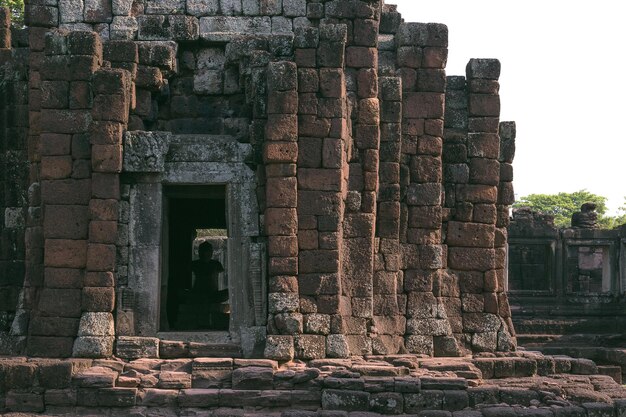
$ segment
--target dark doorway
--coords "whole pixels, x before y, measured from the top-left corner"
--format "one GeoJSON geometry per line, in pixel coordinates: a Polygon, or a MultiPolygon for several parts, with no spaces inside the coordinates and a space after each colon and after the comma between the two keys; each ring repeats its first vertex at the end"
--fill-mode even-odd
{"type": "Polygon", "coordinates": [[[225,270],[228,239],[226,207],[226,186],[179,186],[165,188],[167,221],[166,233],[167,247],[164,253],[166,259],[163,266],[167,273],[167,283],[165,300],[166,322],[161,330],[177,331],[228,330],[230,312],[229,308],[227,271],[225,270]]]}

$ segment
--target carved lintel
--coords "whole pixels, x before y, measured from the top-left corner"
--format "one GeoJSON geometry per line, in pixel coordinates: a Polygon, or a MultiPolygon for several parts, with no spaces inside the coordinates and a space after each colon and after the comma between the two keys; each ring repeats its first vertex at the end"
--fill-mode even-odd
{"type": "Polygon", "coordinates": [[[171,133],[167,132],[132,131],[125,133],[124,142],[124,148],[123,171],[128,172],[155,173],[163,172],[165,168],[165,157],[168,151],[171,140],[171,133]]]}

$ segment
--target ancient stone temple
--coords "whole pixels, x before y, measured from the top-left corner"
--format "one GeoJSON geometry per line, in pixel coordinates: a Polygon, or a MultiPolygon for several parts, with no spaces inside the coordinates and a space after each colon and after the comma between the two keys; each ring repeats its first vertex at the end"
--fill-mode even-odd
{"type": "Polygon", "coordinates": [[[465,76],[445,76],[449,30],[442,24],[405,23],[394,6],[379,1],[237,0],[56,1],[32,1],[26,8],[27,29],[10,29],[8,13],[2,10],[0,62],[2,66],[2,237],[0,292],[0,353],[52,357],[174,357],[216,355],[289,359],[344,358],[356,355],[414,353],[437,357],[514,350],[516,345],[504,283],[515,130],[513,122],[499,122],[499,61],[488,59],[470,59],[465,76]],[[212,241],[214,262],[221,264],[214,291],[228,290],[227,302],[199,303],[193,261],[201,241],[212,241]]]}

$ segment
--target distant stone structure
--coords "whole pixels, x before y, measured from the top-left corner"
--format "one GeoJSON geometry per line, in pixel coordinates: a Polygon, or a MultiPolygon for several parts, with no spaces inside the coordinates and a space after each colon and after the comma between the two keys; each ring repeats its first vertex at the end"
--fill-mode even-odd
{"type": "Polygon", "coordinates": [[[10,28],[7,10],[0,13],[1,118],[2,248],[0,255],[0,353],[50,357],[122,358],[208,356],[263,357],[281,361],[406,353],[442,356],[515,350],[516,344],[505,287],[507,230],[512,193],[515,123],[499,121],[499,61],[490,59],[471,59],[465,76],[446,77],[448,30],[443,24],[405,23],[394,6],[371,0],[314,1],[306,0],[52,0],[27,4],[25,29],[10,28]],[[203,229],[224,231],[224,265],[229,294],[229,331],[181,332],[177,319],[184,316],[194,238],[203,229]]]}
{"type": "Polygon", "coordinates": [[[571,348],[575,346],[588,348],[595,347],[594,351],[587,353],[587,357],[596,358],[598,347],[610,347],[623,346],[626,335],[623,330],[626,326],[626,305],[624,297],[626,290],[626,226],[610,230],[597,229],[595,205],[587,203],[572,217],[572,228],[556,228],[552,216],[531,211],[527,208],[513,209],[513,218],[508,229],[508,291],[514,315],[515,326],[526,347],[530,346],[571,348]]]}

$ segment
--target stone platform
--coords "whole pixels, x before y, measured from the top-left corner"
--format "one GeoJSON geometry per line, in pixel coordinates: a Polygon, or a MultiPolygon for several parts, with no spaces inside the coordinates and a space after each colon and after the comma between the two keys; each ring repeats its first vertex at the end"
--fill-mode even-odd
{"type": "Polygon", "coordinates": [[[620,367],[598,366],[592,361],[564,356],[549,356],[527,350],[506,354],[484,354],[461,358],[427,358],[416,355],[373,356],[280,363],[270,360],[220,358],[111,360],[72,359],[0,358],[0,411],[12,416],[35,414],[57,416],[179,416],[373,417],[382,415],[479,417],[506,416],[556,416],[626,417],[626,387],[620,385],[621,371],[620,367]]]}

